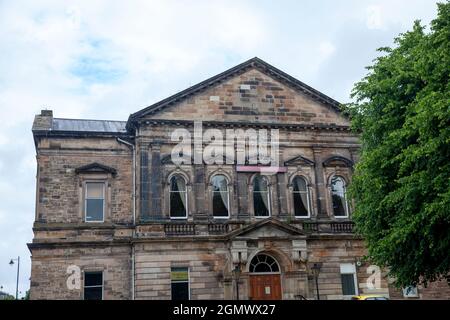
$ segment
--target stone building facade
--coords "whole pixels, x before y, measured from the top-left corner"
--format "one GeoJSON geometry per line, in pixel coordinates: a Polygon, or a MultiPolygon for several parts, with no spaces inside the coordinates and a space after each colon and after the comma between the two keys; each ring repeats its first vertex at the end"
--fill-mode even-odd
{"type": "MultiPolygon", "coordinates": [[[[351,219],[351,202],[346,198],[345,187],[351,180],[353,164],[358,160],[359,138],[349,130],[349,121],[339,111],[339,103],[258,58],[254,58],[131,115],[127,121],[81,120],[54,118],[52,111],[45,110],[35,117],[33,128],[37,157],[36,213],[33,242],[28,245],[32,255],[31,299],[85,299],[92,298],[115,299],[317,299],[344,299],[357,294],[378,294],[389,296],[390,290],[385,276],[381,273],[377,288],[371,288],[368,279],[377,270],[362,259],[366,252],[362,239],[355,236],[351,219]],[[194,120],[201,120],[203,131],[214,128],[225,136],[228,129],[279,130],[279,164],[270,174],[265,171],[266,166],[243,163],[174,163],[171,153],[177,142],[170,137],[176,129],[182,129],[194,136],[194,120]]],[[[196,145],[191,154],[182,154],[190,160],[202,145],[196,145]]],[[[242,151],[233,143],[232,154],[242,151]]]]}

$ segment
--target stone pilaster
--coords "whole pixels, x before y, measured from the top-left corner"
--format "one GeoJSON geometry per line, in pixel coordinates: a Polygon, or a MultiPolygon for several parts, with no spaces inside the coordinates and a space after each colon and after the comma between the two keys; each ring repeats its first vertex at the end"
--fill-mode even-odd
{"type": "Polygon", "coordinates": [[[314,169],[316,192],[317,198],[317,218],[326,218],[328,215],[326,211],[326,202],[325,198],[326,186],[324,180],[324,174],[322,160],[322,151],[320,147],[313,147],[314,162],[315,164],[314,169]]]}
{"type": "Polygon", "coordinates": [[[160,143],[152,143],[151,148],[151,194],[151,213],[150,218],[155,220],[162,219],[162,212],[161,208],[162,196],[162,188],[161,173],[162,169],[161,166],[160,147],[160,143]]]}
{"type": "Polygon", "coordinates": [[[286,188],[287,184],[286,181],[286,177],[284,173],[278,173],[276,176],[277,183],[278,203],[279,212],[278,214],[280,218],[286,217],[288,216],[287,199],[286,188]]]}
{"type": "Polygon", "coordinates": [[[240,219],[245,219],[249,218],[248,202],[249,200],[248,191],[247,174],[238,172],[237,175],[237,191],[238,207],[238,211],[237,218],[240,219]]]}
{"type": "MultiPolygon", "coordinates": [[[[205,174],[205,169],[203,164],[195,164],[194,167],[194,173],[193,190],[195,198],[196,211],[194,214],[194,219],[199,220],[203,220],[208,218],[208,212],[206,212],[206,205],[205,174]]],[[[212,213],[209,214],[212,215],[212,213]]]]}
{"type": "Polygon", "coordinates": [[[150,216],[150,201],[149,203],[150,197],[150,188],[149,173],[149,169],[148,148],[143,146],[142,146],[139,152],[139,159],[140,167],[139,165],[140,175],[140,179],[139,202],[139,206],[140,210],[139,215],[141,221],[147,221],[150,216]]]}

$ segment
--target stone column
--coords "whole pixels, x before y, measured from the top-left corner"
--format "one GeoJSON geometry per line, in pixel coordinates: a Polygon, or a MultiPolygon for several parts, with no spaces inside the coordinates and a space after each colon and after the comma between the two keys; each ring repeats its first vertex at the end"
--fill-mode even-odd
{"type": "Polygon", "coordinates": [[[326,218],[328,215],[326,211],[326,201],[325,197],[326,187],[324,180],[324,175],[322,155],[322,149],[319,147],[313,147],[314,160],[315,164],[314,169],[315,180],[317,200],[317,218],[326,218]]]}
{"type": "Polygon", "coordinates": [[[286,174],[284,173],[278,173],[276,177],[277,177],[277,182],[278,198],[279,204],[278,209],[279,207],[279,212],[278,214],[280,218],[284,218],[288,216],[287,199],[286,190],[287,186],[286,179],[286,174]]]}
{"type": "Polygon", "coordinates": [[[149,166],[148,155],[148,150],[147,146],[141,146],[139,153],[139,161],[140,165],[139,166],[140,181],[139,190],[139,208],[140,210],[139,215],[140,221],[145,221],[149,220],[150,216],[150,209],[149,204],[150,192],[149,169],[148,164],[149,166]]]}
{"type": "Polygon", "coordinates": [[[194,220],[204,220],[208,219],[209,214],[207,213],[205,208],[206,206],[206,195],[205,182],[206,184],[205,177],[205,169],[203,164],[194,164],[194,172],[193,189],[195,200],[195,204],[196,212],[194,212],[194,220]]]}
{"type": "Polygon", "coordinates": [[[238,203],[238,209],[237,218],[240,219],[248,219],[249,217],[248,206],[249,197],[248,192],[247,175],[245,173],[237,172],[237,180],[236,187],[238,203]]]}
{"type": "Polygon", "coordinates": [[[162,202],[162,188],[161,173],[162,169],[161,166],[160,147],[160,143],[152,143],[151,148],[151,219],[156,219],[154,220],[162,219],[161,200],[162,202]]]}

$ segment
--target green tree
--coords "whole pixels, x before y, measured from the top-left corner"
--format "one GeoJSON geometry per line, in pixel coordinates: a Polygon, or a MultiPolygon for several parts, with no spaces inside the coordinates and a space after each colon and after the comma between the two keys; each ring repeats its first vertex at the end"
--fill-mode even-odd
{"type": "Polygon", "coordinates": [[[398,286],[429,282],[450,277],[450,88],[449,84],[450,62],[450,2],[438,4],[438,17],[432,21],[429,33],[417,20],[412,30],[395,38],[394,48],[387,47],[378,49],[381,54],[368,69],[368,75],[355,85],[352,94],[355,102],[347,105],[345,109],[350,114],[353,128],[361,134],[362,147],[360,160],[356,167],[349,191],[355,202],[354,218],[358,232],[366,239],[369,259],[380,266],[388,267],[398,286]]]}

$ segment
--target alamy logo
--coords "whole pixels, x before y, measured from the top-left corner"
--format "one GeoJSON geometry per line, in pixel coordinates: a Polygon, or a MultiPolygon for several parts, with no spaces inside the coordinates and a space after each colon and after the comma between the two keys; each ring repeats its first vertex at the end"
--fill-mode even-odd
{"type": "Polygon", "coordinates": [[[174,130],[171,134],[171,141],[178,144],[172,149],[171,156],[172,162],[177,165],[184,164],[213,164],[262,165],[274,167],[279,167],[279,129],[273,129],[269,130],[265,129],[225,129],[225,138],[222,130],[216,129],[208,129],[203,131],[202,121],[195,121],[193,136],[189,130],[182,128],[174,130]]]}
{"type": "Polygon", "coordinates": [[[370,290],[374,290],[381,289],[381,268],[375,265],[371,265],[367,267],[367,274],[370,274],[366,282],[367,288],[370,290]]]}
{"type": "Polygon", "coordinates": [[[67,288],[70,290],[80,290],[81,286],[81,270],[79,266],[75,265],[71,265],[67,267],[66,273],[69,274],[69,275],[66,282],[67,288]]]}

